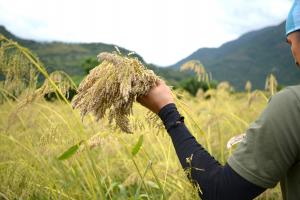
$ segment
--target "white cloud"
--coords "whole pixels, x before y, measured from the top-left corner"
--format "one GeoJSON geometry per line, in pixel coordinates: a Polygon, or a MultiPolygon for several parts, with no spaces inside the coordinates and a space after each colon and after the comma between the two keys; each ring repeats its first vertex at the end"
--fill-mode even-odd
{"type": "Polygon", "coordinates": [[[83,1],[75,0],[0,0],[0,24],[4,25],[11,31],[21,37],[42,40],[56,40],[74,42],[97,42],[112,43],[135,51],[144,57],[146,61],[162,65],[168,65],[176,62],[201,47],[216,47],[227,41],[235,38],[248,31],[270,25],[278,24],[284,20],[291,5],[291,0],[212,0],[208,1],[200,0],[108,0],[87,0],[83,1]]]}

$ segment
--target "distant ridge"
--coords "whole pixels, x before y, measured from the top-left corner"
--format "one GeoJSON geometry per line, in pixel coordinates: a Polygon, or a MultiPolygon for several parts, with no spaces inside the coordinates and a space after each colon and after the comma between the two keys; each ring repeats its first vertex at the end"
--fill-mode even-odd
{"type": "MultiPolygon", "coordinates": [[[[76,43],[54,42],[41,42],[30,40],[20,38],[8,31],[5,27],[0,25],[0,34],[2,34],[8,38],[12,39],[23,45],[33,51],[41,60],[45,65],[49,73],[55,70],[62,70],[68,73],[78,84],[83,77],[84,77],[85,73],[82,63],[86,58],[95,58],[101,52],[106,51],[110,52],[115,51],[115,45],[111,44],[97,43],[76,43]]],[[[170,84],[174,85],[179,81],[187,77],[189,73],[182,73],[175,69],[165,68],[161,68],[151,64],[146,63],[140,55],[136,54],[135,56],[139,58],[139,60],[146,64],[149,68],[155,71],[155,73],[168,80],[170,84]]],[[[125,55],[132,51],[119,47],[120,51],[125,55]]]]}
{"type": "MultiPolygon", "coordinates": [[[[84,76],[84,69],[80,66],[85,58],[93,57],[95,58],[99,52],[106,51],[110,51],[110,52],[115,50],[114,45],[107,44],[101,43],[75,43],[53,42],[39,42],[20,38],[9,32],[4,26],[0,26],[0,33],[7,37],[16,41],[30,49],[37,54],[40,59],[44,62],[49,71],[59,69],[63,70],[72,75],[84,76]]],[[[121,48],[120,49],[123,53],[127,53],[130,51],[125,49],[121,48]]]]}
{"type": "MultiPolygon", "coordinates": [[[[265,77],[270,73],[274,73],[281,85],[291,85],[300,83],[300,70],[296,68],[291,54],[289,45],[285,42],[284,23],[282,23],[277,26],[268,27],[260,30],[250,32],[243,35],[237,39],[226,43],[218,48],[202,48],[171,66],[167,67],[158,67],[151,64],[147,64],[149,68],[153,69],[157,73],[169,81],[173,85],[188,77],[191,73],[181,72],[178,69],[183,63],[189,60],[196,59],[201,61],[208,71],[212,72],[213,78],[219,81],[227,80],[238,90],[243,90],[247,80],[251,81],[254,88],[264,89],[265,77]]],[[[16,41],[32,50],[45,64],[49,72],[56,70],[63,70],[79,81],[84,77],[84,71],[82,64],[83,60],[87,58],[94,57],[100,52],[107,51],[114,51],[114,45],[101,43],[75,43],[53,42],[39,42],[20,38],[9,32],[5,27],[0,25],[0,33],[16,41]]],[[[125,54],[131,51],[124,48],[119,49],[125,54]]],[[[143,58],[137,54],[140,60],[144,62],[143,58]]]]}
{"type": "Polygon", "coordinates": [[[284,85],[299,84],[300,82],[300,70],[296,68],[291,54],[289,45],[285,41],[285,23],[282,23],[277,26],[268,27],[260,30],[250,32],[243,35],[237,39],[224,44],[218,48],[202,48],[171,66],[171,68],[175,68],[177,69],[185,62],[189,60],[196,59],[200,60],[203,63],[207,70],[212,72],[214,78],[221,81],[226,80],[230,81],[236,88],[243,89],[246,81],[250,80],[255,88],[264,88],[265,80],[266,76],[270,73],[274,73],[279,81],[279,83],[284,85]]]}

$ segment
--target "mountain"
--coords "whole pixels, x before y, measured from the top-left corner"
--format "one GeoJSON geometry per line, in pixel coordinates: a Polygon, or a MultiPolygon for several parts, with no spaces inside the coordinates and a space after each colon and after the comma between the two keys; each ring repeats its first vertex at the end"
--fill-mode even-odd
{"type": "MultiPolygon", "coordinates": [[[[192,74],[179,71],[180,66],[187,61],[194,59],[200,60],[204,65],[207,71],[212,72],[213,78],[219,81],[228,81],[238,90],[243,90],[246,81],[250,80],[254,88],[264,89],[266,76],[271,73],[275,74],[278,80],[280,85],[288,85],[300,83],[300,70],[295,67],[294,61],[291,55],[289,46],[285,41],[284,22],[276,26],[269,27],[259,30],[250,32],[243,35],[237,39],[226,43],[218,48],[202,48],[173,65],[168,67],[158,67],[154,65],[145,63],[142,57],[138,55],[139,59],[152,69],[159,75],[163,77],[173,85],[186,78],[192,74]]],[[[110,52],[114,50],[114,45],[101,43],[75,43],[53,42],[39,42],[20,38],[11,33],[2,26],[0,26],[0,33],[18,42],[33,51],[45,65],[49,72],[56,70],[63,70],[72,76],[77,83],[84,77],[85,73],[83,66],[83,62],[88,58],[95,58],[101,52],[106,51],[110,52]]],[[[123,48],[119,49],[125,54],[131,51],[123,48]]]]}
{"type": "Polygon", "coordinates": [[[213,78],[214,78],[220,81],[227,80],[238,89],[243,89],[246,81],[250,80],[254,88],[264,88],[266,76],[271,73],[275,74],[280,84],[283,85],[300,84],[300,70],[296,68],[291,54],[289,45],[286,43],[285,34],[285,23],[282,23],[277,26],[268,27],[260,30],[250,32],[245,34],[233,41],[228,42],[217,48],[202,48],[180,61],[170,67],[177,69],[184,63],[187,61],[195,59],[200,60],[208,71],[212,72],[213,78]]]}
{"type": "MultiPolygon", "coordinates": [[[[98,43],[76,43],[54,42],[40,42],[31,40],[23,39],[15,35],[8,31],[5,27],[0,25],[0,34],[2,34],[8,38],[16,41],[20,44],[28,48],[39,57],[39,58],[44,64],[48,72],[51,72],[55,70],[62,70],[68,73],[75,81],[75,82],[79,83],[85,75],[85,70],[83,66],[84,61],[89,58],[95,58],[101,52],[105,51],[110,52],[115,51],[115,45],[110,44],[98,43]]],[[[159,75],[163,77],[168,80],[172,84],[174,84],[182,79],[182,78],[187,77],[188,73],[183,74],[176,69],[168,68],[160,68],[154,65],[145,63],[142,57],[137,54],[136,56],[151,69],[155,71],[159,75]]],[[[132,51],[119,47],[120,51],[125,55],[132,51]]]]}

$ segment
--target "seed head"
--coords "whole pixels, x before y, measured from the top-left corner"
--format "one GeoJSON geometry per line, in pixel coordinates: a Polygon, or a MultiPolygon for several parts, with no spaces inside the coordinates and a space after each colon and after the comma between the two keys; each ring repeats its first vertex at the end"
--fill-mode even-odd
{"type": "Polygon", "coordinates": [[[81,83],[78,89],[78,93],[74,98],[72,102],[73,107],[80,110],[82,118],[90,112],[94,114],[97,120],[102,119],[107,114],[110,122],[115,121],[116,125],[123,131],[128,133],[132,133],[129,123],[128,115],[132,114],[132,106],[138,96],[146,95],[151,88],[156,85],[159,79],[154,73],[153,71],[146,69],[140,61],[136,58],[130,58],[122,55],[116,52],[112,53],[104,52],[97,56],[100,62],[100,65],[91,70],[89,74],[81,83]]]}

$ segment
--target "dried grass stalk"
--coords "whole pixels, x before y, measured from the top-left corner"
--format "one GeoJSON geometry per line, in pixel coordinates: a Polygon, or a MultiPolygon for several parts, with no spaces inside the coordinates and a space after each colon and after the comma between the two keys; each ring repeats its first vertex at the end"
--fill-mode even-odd
{"type": "Polygon", "coordinates": [[[275,76],[276,75],[270,74],[266,79],[265,85],[265,89],[270,92],[272,96],[277,92],[278,82],[275,76]]]}
{"type": "Polygon", "coordinates": [[[140,61],[136,58],[132,58],[120,55],[121,54],[115,52],[111,53],[104,52],[99,54],[98,58],[101,64],[90,71],[89,75],[82,81],[78,89],[78,93],[74,98],[72,102],[73,108],[76,108],[80,110],[82,118],[89,113],[93,113],[97,121],[103,118],[107,112],[110,123],[111,122],[115,121],[116,125],[123,131],[128,133],[132,133],[131,129],[129,125],[129,120],[128,116],[132,113],[132,106],[137,97],[142,95],[146,95],[151,88],[157,84],[159,77],[155,75],[153,71],[146,69],[140,61]]]}
{"type": "Polygon", "coordinates": [[[180,67],[180,71],[185,71],[190,70],[195,72],[197,76],[199,81],[201,81],[205,80],[206,76],[206,71],[203,65],[200,61],[196,60],[191,60],[185,63],[180,67]]]}
{"type": "Polygon", "coordinates": [[[19,97],[24,91],[31,92],[35,90],[37,82],[38,75],[39,73],[32,61],[34,60],[36,63],[41,64],[37,57],[36,57],[27,49],[21,46],[17,43],[11,40],[7,39],[4,35],[0,34],[0,79],[4,79],[1,82],[0,87],[10,94],[15,97],[19,97]],[[31,58],[32,60],[28,59],[31,58]]]}
{"type": "Polygon", "coordinates": [[[56,88],[53,87],[49,80],[50,78],[54,84],[55,83],[57,87],[60,91],[62,95],[63,95],[67,98],[69,98],[69,91],[72,90],[76,90],[76,85],[68,74],[62,71],[54,71],[49,75],[49,79],[46,79],[45,80],[43,84],[39,89],[35,91],[35,95],[41,97],[47,94],[48,94],[56,92],[56,88]]]}
{"type": "Polygon", "coordinates": [[[245,91],[248,93],[250,93],[252,88],[252,85],[250,81],[247,81],[245,85],[245,91]]]}

